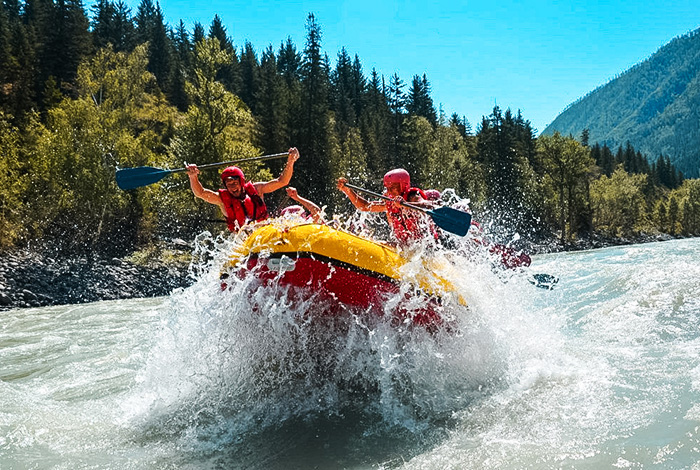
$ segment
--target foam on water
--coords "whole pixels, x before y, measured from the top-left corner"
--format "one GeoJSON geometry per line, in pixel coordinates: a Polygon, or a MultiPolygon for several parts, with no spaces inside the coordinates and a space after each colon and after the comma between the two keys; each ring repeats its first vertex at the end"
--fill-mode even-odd
{"type": "Polygon", "coordinates": [[[444,462],[458,462],[467,468],[698,468],[700,445],[697,407],[700,322],[700,268],[697,263],[700,245],[695,240],[667,245],[653,245],[613,248],[584,253],[549,255],[533,268],[555,271],[563,280],[555,290],[533,303],[539,317],[557,325],[563,336],[545,334],[541,331],[521,331],[510,346],[539,339],[543,344],[540,355],[513,357],[509,367],[510,386],[470,405],[460,413],[460,423],[450,439],[408,464],[406,468],[437,468],[444,462]]]}
{"type": "MultiPolygon", "coordinates": [[[[329,318],[326,312],[332,307],[321,296],[275,284],[264,287],[253,276],[241,280],[230,276],[227,290],[221,291],[217,268],[230,247],[224,244],[208,256],[212,261],[195,286],[171,296],[148,362],[139,377],[141,391],[129,403],[128,420],[139,423],[153,439],[174,438],[192,453],[213,454],[260,439],[260,433],[273,433],[291,423],[341,422],[350,414],[358,420],[372,423],[357,438],[367,443],[398,433],[406,437],[406,448],[424,442],[436,430],[443,434],[457,412],[507,386],[510,362],[543,354],[540,341],[513,343],[523,326],[555,334],[550,326],[538,321],[522,301],[523,293],[531,294],[533,287],[523,279],[513,278],[507,285],[499,281],[488,263],[450,254],[450,261],[434,262],[431,267],[454,284],[469,307],[462,306],[456,296],[445,296],[444,314],[450,325],[433,332],[407,322],[398,324],[391,312],[404,293],[388,300],[383,311],[370,312],[349,308],[340,316],[329,318]]],[[[424,269],[421,255],[402,269],[407,278],[424,269]]],[[[417,296],[408,307],[418,308],[423,301],[417,296]]]]}
{"type": "MultiPolygon", "coordinates": [[[[391,321],[391,316],[352,310],[335,319],[324,319],[325,300],[277,285],[261,288],[253,279],[232,280],[229,290],[221,292],[217,269],[230,245],[202,236],[196,284],[165,299],[123,301],[3,312],[0,328],[0,468],[368,468],[699,468],[700,434],[700,244],[697,239],[536,257],[531,271],[554,274],[562,278],[553,291],[535,288],[522,273],[494,273],[485,253],[450,255],[439,253],[432,266],[453,284],[469,306],[465,309],[454,296],[446,296],[446,314],[454,322],[435,333],[391,321]]],[[[408,278],[423,269],[418,257],[405,267],[408,278]]],[[[391,297],[387,309],[399,301],[391,297]]]]}

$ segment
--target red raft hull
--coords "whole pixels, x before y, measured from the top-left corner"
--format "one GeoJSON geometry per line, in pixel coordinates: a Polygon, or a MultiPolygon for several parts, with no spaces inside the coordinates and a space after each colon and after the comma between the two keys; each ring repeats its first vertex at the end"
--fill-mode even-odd
{"type": "Polygon", "coordinates": [[[340,315],[350,307],[379,315],[385,315],[387,302],[392,299],[390,315],[401,323],[408,323],[434,327],[442,324],[441,307],[442,300],[439,292],[432,292],[417,281],[415,286],[402,284],[401,267],[407,262],[393,248],[321,225],[309,224],[282,228],[270,225],[261,228],[251,234],[242,248],[232,256],[223,277],[232,274],[242,279],[253,276],[267,285],[277,284],[296,288],[295,293],[300,292],[330,300],[329,315],[340,315]]]}

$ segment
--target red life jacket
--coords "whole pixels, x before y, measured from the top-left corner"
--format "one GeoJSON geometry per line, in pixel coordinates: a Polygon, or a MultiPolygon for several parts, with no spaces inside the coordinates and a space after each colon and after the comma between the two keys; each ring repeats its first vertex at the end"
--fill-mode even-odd
{"type": "Polygon", "coordinates": [[[231,232],[236,232],[246,223],[250,221],[260,221],[268,218],[269,216],[266,205],[252,183],[248,182],[243,187],[245,198],[241,199],[233,197],[227,189],[220,189],[219,194],[224,205],[228,227],[231,232]]]}
{"type": "MultiPolygon", "coordinates": [[[[387,218],[395,236],[402,245],[406,245],[422,238],[427,224],[433,236],[437,239],[438,233],[432,221],[422,215],[420,212],[404,207],[397,202],[391,201],[387,201],[386,206],[387,218]]],[[[423,199],[426,199],[425,194],[420,188],[408,188],[401,196],[407,203],[409,197],[419,193],[423,199]]]]}
{"type": "Polygon", "coordinates": [[[489,247],[489,252],[497,256],[500,256],[500,260],[503,266],[508,269],[514,269],[520,267],[526,267],[530,266],[531,262],[530,256],[522,251],[518,251],[513,248],[500,244],[494,244],[489,247]]]}

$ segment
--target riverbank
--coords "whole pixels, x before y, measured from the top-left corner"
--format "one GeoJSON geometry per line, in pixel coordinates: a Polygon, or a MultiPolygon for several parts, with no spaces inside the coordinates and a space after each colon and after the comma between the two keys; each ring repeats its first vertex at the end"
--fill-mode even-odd
{"type": "MultiPolygon", "coordinates": [[[[17,249],[0,253],[0,311],[10,309],[93,302],[97,301],[164,296],[170,294],[174,289],[191,285],[194,279],[190,272],[190,264],[192,257],[192,246],[181,240],[176,240],[164,248],[160,247],[156,255],[146,256],[142,253],[123,258],[85,257],[64,257],[54,256],[35,250],[17,249]]],[[[548,243],[529,247],[526,251],[532,254],[537,254],[566,251],[577,251],[624,245],[670,240],[677,238],[666,234],[652,235],[642,234],[628,238],[613,238],[596,235],[567,245],[562,245],[553,240],[548,243]]]]}
{"type": "Polygon", "coordinates": [[[642,233],[627,237],[614,237],[603,235],[598,233],[594,233],[587,237],[577,239],[566,244],[562,244],[557,240],[553,239],[543,244],[531,245],[524,250],[532,255],[558,252],[575,251],[580,251],[604,248],[614,246],[620,246],[636,244],[640,244],[678,239],[685,237],[671,235],[663,233],[655,234],[642,233]]]}
{"type": "Polygon", "coordinates": [[[2,252],[0,262],[0,310],[93,302],[97,301],[164,296],[170,294],[175,288],[191,286],[193,279],[188,270],[192,249],[183,241],[178,247],[168,249],[168,258],[135,256],[120,258],[90,257],[70,257],[54,255],[23,249],[18,249],[2,252]]]}

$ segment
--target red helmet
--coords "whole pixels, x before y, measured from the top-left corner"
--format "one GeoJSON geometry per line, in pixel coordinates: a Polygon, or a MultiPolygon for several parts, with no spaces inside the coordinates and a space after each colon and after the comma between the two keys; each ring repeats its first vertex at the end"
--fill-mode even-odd
{"type": "Polygon", "coordinates": [[[305,211],[303,207],[299,205],[292,205],[286,207],[281,211],[280,215],[284,216],[293,214],[304,215],[305,211]]]}
{"type": "Polygon", "coordinates": [[[410,176],[408,172],[404,169],[395,169],[385,173],[383,181],[384,186],[388,188],[391,184],[396,183],[400,183],[400,192],[402,193],[410,188],[410,176]]]}
{"type": "Polygon", "coordinates": [[[239,177],[241,186],[245,185],[245,178],[244,174],[241,169],[235,166],[231,166],[224,169],[221,174],[221,176],[224,186],[227,178],[232,177],[239,177]]]}
{"type": "Polygon", "coordinates": [[[425,191],[426,199],[433,201],[438,201],[441,197],[441,193],[437,190],[433,189],[429,189],[425,191]]]}

